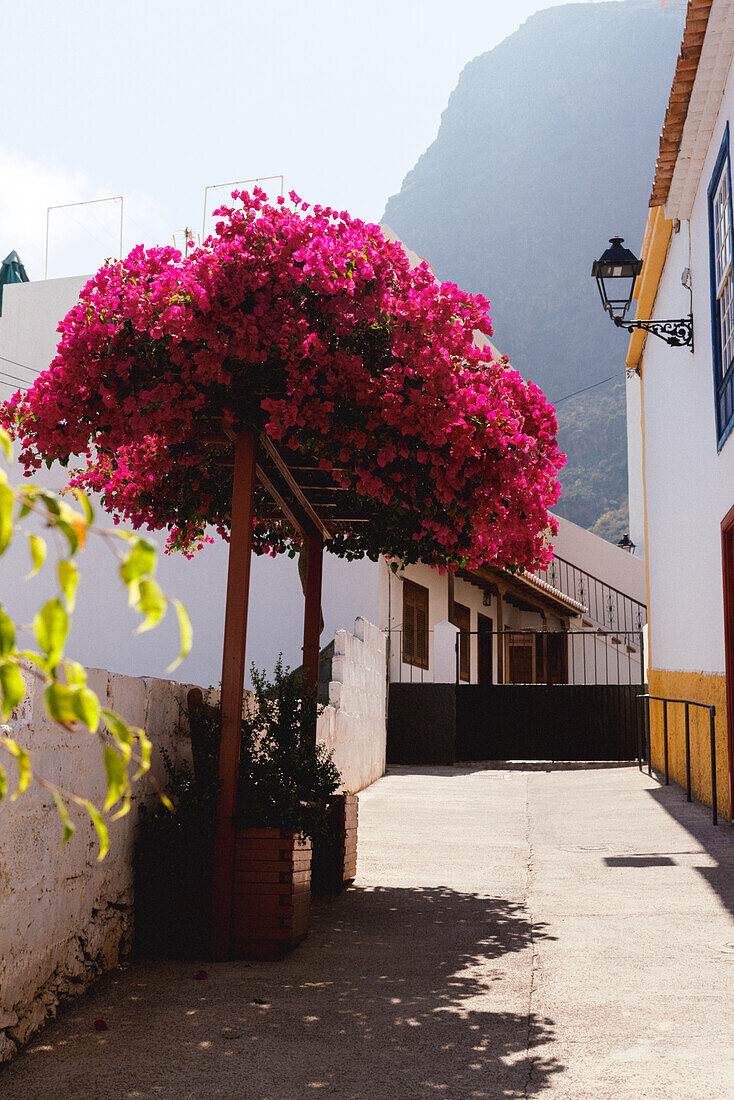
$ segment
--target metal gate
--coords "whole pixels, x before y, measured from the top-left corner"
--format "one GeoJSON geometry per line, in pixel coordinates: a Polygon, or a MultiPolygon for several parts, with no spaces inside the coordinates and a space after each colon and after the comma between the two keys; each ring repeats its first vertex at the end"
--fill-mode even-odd
{"type": "Polygon", "coordinates": [[[636,698],[645,690],[643,641],[641,631],[578,631],[560,632],[506,631],[459,632],[456,645],[456,717],[455,760],[632,760],[638,757],[642,714],[636,698]],[[479,683],[463,682],[477,669],[479,683]],[[476,656],[471,652],[476,637],[476,656]]]}

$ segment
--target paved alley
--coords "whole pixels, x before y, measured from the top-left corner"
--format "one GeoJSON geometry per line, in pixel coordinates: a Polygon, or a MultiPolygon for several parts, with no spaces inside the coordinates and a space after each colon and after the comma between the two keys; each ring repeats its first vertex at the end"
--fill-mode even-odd
{"type": "Polygon", "coordinates": [[[556,770],[394,769],[360,797],[359,878],[347,895],[315,904],[311,934],[284,963],[207,964],[208,981],[194,981],[198,963],[137,962],[112,973],[61,1013],[0,1076],[2,1100],[212,1099],[301,1100],[310,1096],[357,1100],[559,1097],[577,1100],[695,1100],[734,1097],[734,831],[725,821],[713,828],[706,808],[687,804],[679,787],[665,788],[630,766],[556,770]],[[103,1016],[110,1030],[95,1033],[93,1021],[103,1016]]]}

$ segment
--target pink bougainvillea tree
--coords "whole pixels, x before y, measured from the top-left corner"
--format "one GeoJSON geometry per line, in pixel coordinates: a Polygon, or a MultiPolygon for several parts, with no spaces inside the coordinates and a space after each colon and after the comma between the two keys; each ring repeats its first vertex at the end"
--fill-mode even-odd
{"type": "MultiPolygon", "coordinates": [[[[427,264],[413,268],[400,245],[387,241],[378,227],[292,196],[271,204],[258,188],[252,194],[235,192],[211,239],[184,259],[174,248],[135,248],[124,261],[106,264],[88,283],[61,326],[57,357],[28,392],[16,394],[4,407],[1,419],[21,441],[26,467],[81,457],[87,464],[72,473],[72,484],[101,495],[108,509],[135,525],[169,530],[169,547],[192,552],[210,524],[228,537],[232,480],[212,439],[224,429],[264,431],[285,450],[299,451],[334,478],[353,514],[368,520],[338,534],[329,548],[347,557],[386,553],[409,562],[419,560],[452,568],[485,564],[530,568],[547,564],[554,525],[547,512],[559,497],[557,474],[565,459],[556,448],[556,416],[537,386],[525,381],[476,334],[492,335],[486,299],[437,282],[427,264]]],[[[256,495],[255,545],[261,553],[294,549],[295,535],[285,521],[272,520],[265,494],[256,495]]]]}

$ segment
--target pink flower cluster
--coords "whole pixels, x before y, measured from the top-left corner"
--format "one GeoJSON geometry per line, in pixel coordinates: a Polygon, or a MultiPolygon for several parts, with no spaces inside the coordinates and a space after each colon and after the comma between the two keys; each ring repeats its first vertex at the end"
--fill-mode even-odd
{"type": "MultiPolygon", "coordinates": [[[[222,207],[215,234],[185,259],[174,248],[134,249],[124,261],[107,264],[92,278],[61,326],[57,357],[27,393],[18,393],[1,409],[0,420],[22,440],[22,460],[31,469],[46,461],[85,456],[86,468],[75,472],[72,483],[102,494],[106,507],[135,526],[169,529],[169,546],[191,552],[211,523],[227,538],[230,518],[231,478],[220,448],[210,442],[225,429],[265,431],[282,447],[309,457],[341,486],[352,513],[368,520],[339,533],[331,549],[348,557],[385,554],[457,568],[490,563],[529,569],[545,565],[551,556],[548,535],[556,532],[547,511],[559,497],[557,475],[565,459],[556,446],[556,417],[538,387],[525,381],[475,336],[492,334],[486,299],[437,282],[426,263],[413,270],[401,246],[386,241],[379,228],[333,210],[304,203],[291,191],[292,209],[281,196],[273,205],[259,188],[251,194],[234,192],[235,207],[222,207]]],[[[257,490],[255,532],[257,549],[274,553],[293,548],[295,534],[284,521],[275,521],[264,491],[257,490]]]]}

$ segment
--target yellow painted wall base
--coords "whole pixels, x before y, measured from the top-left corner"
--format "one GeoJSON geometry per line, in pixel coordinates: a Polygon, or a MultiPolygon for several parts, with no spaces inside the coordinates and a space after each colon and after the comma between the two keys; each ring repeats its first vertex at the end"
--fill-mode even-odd
{"type": "MultiPolygon", "coordinates": [[[[726,693],[726,681],[723,675],[651,669],[649,673],[649,691],[651,695],[695,701],[716,706],[715,727],[717,772],[717,800],[719,813],[730,821],[733,817],[730,804],[726,693]]],[[[709,712],[698,707],[690,707],[690,746],[692,793],[696,799],[711,806],[710,734],[709,712]]],[[[686,788],[684,706],[668,704],[668,750],[670,779],[686,788]]],[[[650,722],[651,752],[653,767],[663,773],[664,766],[663,703],[650,701],[650,722]]]]}

